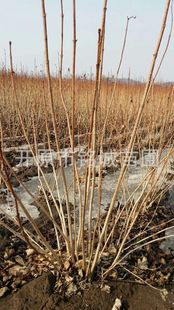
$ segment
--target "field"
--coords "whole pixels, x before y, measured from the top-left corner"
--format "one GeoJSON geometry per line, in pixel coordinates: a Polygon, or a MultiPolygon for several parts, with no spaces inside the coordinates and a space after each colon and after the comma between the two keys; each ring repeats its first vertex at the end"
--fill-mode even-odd
{"type": "MultiPolygon", "coordinates": [[[[13,61],[13,42],[9,42],[10,68],[3,67],[0,72],[0,163],[1,167],[0,176],[0,298],[15,292],[25,284],[43,274],[51,272],[54,277],[55,292],[66,296],[79,295],[92,285],[98,285],[104,293],[110,294],[110,290],[117,282],[132,281],[145,284],[151,288],[156,289],[164,302],[168,294],[165,288],[174,280],[173,264],[174,240],[173,210],[174,189],[173,185],[174,169],[173,139],[174,133],[174,88],[172,83],[156,83],[154,78],[156,75],[155,66],[164,32],[168,12],[171,2],[167,1],[161,29],[146,82],[141,82],[130,79],[119,79],[119,72],[124,56],[127,31],[125,32],[124,43],[116,76],[111,78],[103,76],[103,65],[107,0],[104,3],[101,27],[98,33],[98,43],[95,75],[78,76],[76,72],[76,27],[75,0],[73,8],[73,40],[72,71],[63,76],[63,44],[64,34],[63,4],[61,0],[61,47],[59,72],[52,77],[50,71],[46,11],[43,0],[42,5],[43,28],[45,48],[45,72],[15,72],[13,61]]],[[[123,299],[118,285],[118,299],[114,309],[129,309],[123,299]]],[[[132,16],[127,19],[127,28],[131,19],[136,18],[132,16]]],[[[148,290],[141,293],[148,296],[148,290]]],[[[174,299],[171,293],[169,303],[174,299]]],[[[159,298],[154,294],[154,301],[159,298]]]]}
{"type": "MultiPolygon", "coordinates": [[[[145,86],[143,83],[133,82],[128,81],[123,83],[118,81],[116,84],[110,79],[105,78],[101,83],[97,129],[98,136],[97,139],[99,145],[106,116],[108,114],[104,136],[104,147],[122,147],[128,144],[143,94],[145,86]]],[[[157,148],[170,146],[172,142],[174,113],[172,104],[173,98],[173,85],[158,84],[160,85],[154,85],[148,96],[136,139],[135,146],[140,148],[149,147],[157,148]]],[[[51,112],[47,90],[47,81],[44,77],[28,76],[23,73],[14,77],[18,103],[22,116],[23,122],[28,134],[29,141],[33,141],[34,134],[36,134],[37,143],[42,142],[48,143],[48,138],[45,133],[45,123],[48,119],[49,133],[51,138],[53,131],[51,112]]],[[[16,137],[20,135],[21,143],[26,142],[23,133],[21,136],[22,128],[19,116],[16,110],[15,102],[13,92],[11,85],[11,74],[5,71],[1,72],[0,78],[1,88],[0,92],[2,117],[1,120],[4,139],[9,139],[9,146],[16,140],[16,137]]],[[[87,143],[90,130],[91,113],[94,99],[95,85],[95,81],[82,78],[76,79],[76,107],[75,134],[79,137],[79,142],[76,138],[76,146],[78,141],[80,144],[87,143]]],[[[70,141],[65,110],[62,103],[60,91],[60,83],[58,78],[53,78],[52,82],[53,94],[53,99],[55,106],[55,115],[58,135],[61,147],[70,146],[70,141]]],[[[65,101],[69,119],[72,118],[71,104],[72,98],[72,81],[69,79],[64,79],[62,83],[62,90],[65,101]]]]}

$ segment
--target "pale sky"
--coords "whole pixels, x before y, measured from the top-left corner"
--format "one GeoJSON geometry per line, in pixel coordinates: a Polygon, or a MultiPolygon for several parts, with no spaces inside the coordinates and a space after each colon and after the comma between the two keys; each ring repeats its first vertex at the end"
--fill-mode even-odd
{"type": "MultiPolygon", "coordinates": [[[[129,67],[131,71],[131,77],[137,79],[142,79],[146,78],[154,49],[160,29],[165,0],[108,0],[106,39],[104,62],[104,74],[115,74],[119,61],[126,21],[127,16],[135,15],[137,18],[130,23],[126,50],[123,65],[120,72],[120,78],[128,76],[129,67]]],[[[27,70],[33,70],[35,61],[40,71],[44,62],[41,5],[41,0],[0,0],[0,63],[4,62],[6,58],[7,67],[9,62],[8,42],[12,40],[13,46],[13,53],[14,63],[20,71],[21,65],[27,70]]],[[[97,31],[101,24],[101,20],[103,0],[77,0],[77,72],[79,74],[90,73],[91,69],[95,72],[97,37],[97,31]]],[[[46,4],[49,39],[50,60],[52,71],[55,71],[58,64],[58,54],[60,47],[60,0],[45,0],[46,4]]],[[[64,0],[65,28],[64,70],[65,74],[68,68],[72,66],[71,58],[72,46],[72,0],[64,0]]],[[[172,38],[168,52],[160,72],[158,79],[165,81],[174,81],[174,39],[172,38]]],[[[161,53],[164,49],[168,35],[171,16],[169,17],[161,53]]]]}

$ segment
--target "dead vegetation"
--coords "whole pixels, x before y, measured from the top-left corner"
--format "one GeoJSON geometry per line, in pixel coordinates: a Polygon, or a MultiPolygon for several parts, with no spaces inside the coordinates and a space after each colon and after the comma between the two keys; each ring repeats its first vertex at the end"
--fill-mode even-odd
{"type": "MultiPolygon", "coordinates": [[[[161,28],[146,84],[128,82],[121,84],[117,76],[115,81],[103,78],[102,72],[103,64],[107,1],[104,1],[101,27],[98,33],[98,43],[95,80],[76,77],[76,16],[75,1],[73,1],[73,40],[72,79],[66,79],[62,77],[63,55],[63,4],[61,0],[61,15],[62,31],[61,36],[62,48],[59,75],[56,79],[50,76],[47,25],[44,0],[42,0],[43,28],[45,41],[45,52],[46,76],[27,76],[23,73],[17,74],[13,71],[12,45],[10,41],[10,53],[11,73],[4,68],[1,72],[0,77],[1,142],[0,156],[1,164],[1,179],[13,196],[16,213],[16,218],[11,218],[6,212],[0,221],[1,225],[26,242],[28,246],[45,259],[56,271],[60,271],[66,262],[81,271],[84,278],[92,279],[98,269],[100,276],[105,277],[116,268],[128,269],[124,264],[130,254],[152,243],[167,238],[164,234],[168,223],[162,230],[159,222],[159,230],[149,228],[151,223],[143,220],[150,214],[155,217],[156,208],[160,208],[160,201],[172,184],[166,183],[161,187],[161,177],[166,174],[166,170],[172,154],[174,127],[173,85],[155,85],[153,79],[154,69],[164,32],[169,9],[172,2],[167,0],[161,28]],[[78,166],[78,161],[75,155],[75,146],[85,146],[87,153],[93,155],[95,159],[105,151],[113,149],[125,152],[125,160],[119,162],[119,173],[114,192],[106,213],[102,214],[101,205],[103,174],[104,167],[102,162],[98,167],[92,164],[92,157],[87,155],[83,177],[83,183],[78,166]],[[5,149],[9,146],[19,146],[26,143],[37,169],[43,199],[39,200],[27,188],[7,159],[5,149]],[[140,153],[143,148],[153,150],[158,148],[159,156],[159,165],[148,170],[145,176],[139,183],[140,193],[136,201],[132,192],[127,195],[126,182],[126,176],[132,151],[140,153]],[[51,240],[41,224],[32,218],[27,208],[15,190],[10,178],[12,174],[30,196],[51,224],[51,240]],[[52,170],[58,199],[55,198],[53,190],[45,175],[45,171],[38,162],[39,142],[50,152],[55,151],[57,155],[56,161],[52,161],[52,170]],[[73,202],[69,198],[70,192],[68,187],[64,164],[60,152],[65,147],[71,147],[72,164],[73,202]],[[105,252],[109,252],[111,248],[114,249],[109,257],[108,262],[103,269],[100,265],[105,252]],[[25,226],[20,214],[21,209],[24,213],[29,225],[25,226]],[[141,231],[134,231],[136,225],[145,225],[141,231]],[[60,183],[63,184],[64,195],[62,200],[60,192],[60,183]],[[99,201],[94,205],[94,195],[96,189],[99,201]],[[93,209],[97,209],[97,216],[93,218],[93,209]],[[120,204],[117,200],[120,192],[122,196],[120,204]],[[167,149],[165,157],[162,153],[167,149]],[[12,220],[16,226],[10,225],[12,220]]],[[[121,55],[123,61],[124,48],[121,55]]]]}

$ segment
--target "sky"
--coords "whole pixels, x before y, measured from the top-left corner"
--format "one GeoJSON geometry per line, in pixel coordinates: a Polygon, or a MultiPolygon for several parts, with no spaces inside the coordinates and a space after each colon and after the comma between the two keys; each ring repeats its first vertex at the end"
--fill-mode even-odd
{"type": "MultiPolygon", "coordinates": [[[[147,76],[153,53],[160,30],[163,13],[165,5],[165,0],[108,0],[107,19],[104,61],[104,74],[110,76],[115,74],[119,63],[127,17],[133,15],[137,17],[129,23],[129,29],[123,63],[120,72],[120,78],[127,78],[130,71],[131,78],[143,80],[147,76]]],[[[37,69],[37,72],[42,71],[44,67],[44,45],[42,23],[41,0],[0,0],[0,63],[9,66],[9,57],[8,42],[12,40],[13,56],[13,60],[15,67],[19,70],[23,69],[29,72],[37,69]]],[[[103,5],[103,0],[76,0],[77,13],[77,60],[76,71],[78,75],[95,73],[96,54],[97,44],[97,35],[98,29],[101,25],[101,21],[103,5]]],[[[60,47],[60,0],[45,0],[46,7],[49,39],[49,50],[51,69],[53,73],[57,71],[60,47]]],[[[67,74],[68,68],[72,68],[72,0],[63,0],[64,5],[65,25],[64,63],[63,66],[64,74],[67,74]]],[[[174,81],[174,40],[172,35],[172,40],[158,77],[159,81],[174,81]]],[[[168,36],[171,20],[170,14],[169,16],[163,43],[161,49],[160,56],[162,56],[168,36]]]]}

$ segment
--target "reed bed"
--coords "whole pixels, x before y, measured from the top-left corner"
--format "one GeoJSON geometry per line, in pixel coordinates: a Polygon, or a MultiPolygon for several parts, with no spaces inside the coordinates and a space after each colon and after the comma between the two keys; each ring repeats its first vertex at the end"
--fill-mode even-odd
{"type": "MultiPolygon", "coordinates": [[[[136,142],[141,148],[149,146],[158,147],[160,142],[160,135],[163,136],[165,145],[170,144],[173,133],[173,129],[174,109],[172,104],[173,98],[173,85],[158,84],[153,86],[153,88],[147,99],[136,142]]],[[[104,144],[115,147],[121,144],[122,146],[127,144],[130,138],[130,134],[132,130],[143,93],[145,85],[142,83],[124,83],[118,82],[113,101],[111,106],[106,128],[104,144]]],[[[23,117],[24,124],[29,133],[29,138],[31,141],[33,136],[32,123],[32,117],[35,117],[36,130],[39,143],[44,141],[45,131],[44,119],[46,88],[46,79],[43,77],[28,76],[22,73],[15,76],[15,84],[19,103],[23,117]]],[[[76,80],[76,116],[75,131],[79,138],[81,144],[87,142],[90,126],[91,109],[95,86],[95,81],[80,78],[76,80]]],[[[21,127],[18,116],[14,117],[15,113],[14,100],[13,94],[11,90],[11,81],[10,74],[6,71],[1,71],[0,78],[0,98],[1,118],[4,137],[11,137],[11,142],[9,139],[9,145],[15,141],[17,136],[21,133],[21,127]]],[[[59,91],[59,78],[52,78],[53,98],[56,108],[55,114],[59,131],[59,138],[63,146],[70,144],[65,111],[62,106],[59,91]]],[[[104,79],[101,86],[100,101],[100,109],[98,127],[98,133],[103,128],[107,107],[111,98],[114,85],[114,82],[108,79],[104,79]]],[[[67,108],[71,116],[71,80],[63,79],[62,86],[67,108]]],[[[50,120],[48,125],[52,126],[50,120]]],[[[48,108],[48,114],[50,113],[48,108]]]]}

